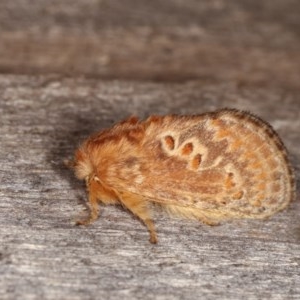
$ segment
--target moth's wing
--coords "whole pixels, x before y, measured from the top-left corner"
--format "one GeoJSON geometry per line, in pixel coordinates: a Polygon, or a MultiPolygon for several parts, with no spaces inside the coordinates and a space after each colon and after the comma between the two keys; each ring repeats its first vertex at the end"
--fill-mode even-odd
{"type": "Polygon", "coordinates": [[[145,134],[139,149],[131,159],[126,158],[120,163],[117,174],[110,177],[112,185],[119,189],[125,189],[146,199],[166,205],[200,210],[209,214],[219,214],[229,217],[266,217],[285,207],[291,199],[287,196],[293,189],[289,176],[290,169],[286,161],[286,155],[280,141],[266,124],[250,115],[245,117],[237,112],[231,110],[215,114],[207,114],[191,117],[179,117],[175,116],[155,117],[145,122],[145,134]]]}
{"type": "MultiPolygon", "coordinates": [[[[224,176],[219,170],[211,171],[196,172],[193,170],[187,170],[185,164],[180,161],[175,161],[172,159],[158,161],[150,166],[139,165],[138,161],[129,168],[123,168],[119,170],[118,175],[111,179],[110,183],[119,193],[121,199],[123,194],[132,195],[130,198],[138,198],[147,202],[159,203],[163,207],[172,215],[176,215],[192,219],[198,219],[210,225],[215,225],[221,220],[229,217],[229,213],[224,210],[220,210],[221,203],[215,200],[222,191],[222,186],[218,183],[224,176]],[[171,172],[168,167],[172,166],[171,172]]],[[[226,200],[220,196],[220,199],[226,200]]]]}

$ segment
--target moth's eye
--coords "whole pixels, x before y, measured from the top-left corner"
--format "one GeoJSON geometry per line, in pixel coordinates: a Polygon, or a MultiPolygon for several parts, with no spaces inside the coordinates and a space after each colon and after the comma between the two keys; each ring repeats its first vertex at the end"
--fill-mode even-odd
{"type": "Polygon", "coordinates": [[[166,146],[168,150],[174,150],[175,146],[175,142],[173,137],[169,135],[169,136],[164,137],[164,141],[166,146]]]}

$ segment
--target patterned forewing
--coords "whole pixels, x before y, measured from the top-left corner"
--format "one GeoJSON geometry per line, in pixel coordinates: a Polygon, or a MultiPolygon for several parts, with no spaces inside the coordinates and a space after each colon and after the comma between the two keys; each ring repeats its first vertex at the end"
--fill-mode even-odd
{"type": "Polygon", "coordinates": [[[135,174],[127,185],[127,190],[155,202],[186,207],[192,207],[206,211],[221,211],[224,217],[242,216],[257,217],[264,217],[284,208],[292,198],[293,192],[293,181],[285,150],[280,140],[270,126],[252,115],[230,110],[225,110],[218,112],[189,117],[176,116],[158,117],[145,121],[145,134],[140,148],[139,157],[131,158],[130,164],[124,167],[118,175],[120,182],[128,180],[128,173],[135,174]]]}

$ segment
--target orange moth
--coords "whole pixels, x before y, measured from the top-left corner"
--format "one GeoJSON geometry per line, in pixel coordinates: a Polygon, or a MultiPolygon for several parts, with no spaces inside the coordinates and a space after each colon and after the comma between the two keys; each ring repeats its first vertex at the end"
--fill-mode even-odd
{"type": "Polygon", "coordinates": [[[99,202],[106,204],[121,204],[143,221],[150,233],[150,242],[157,243],[155,227],[151,217],[152,210],[151,203],[158,203],[170,214],[192,219],[196,219],[210,225],[218,224],[222,220],[237,218],[266,218],[285,208],[294,197],[295,191],[295,180],[285,147],[277,134],[268,123],[249,113],[231,109],[224,109],[218,111],[191,116],[168,115],[164,116],[152,116],[141,122],[135,116],[91,136],[77,149],[72,165],[78,178],[86,180],[90,210],[88,219],[78,221],[77,225],[86,225],[96,220],[99,213],[99,202]]]}

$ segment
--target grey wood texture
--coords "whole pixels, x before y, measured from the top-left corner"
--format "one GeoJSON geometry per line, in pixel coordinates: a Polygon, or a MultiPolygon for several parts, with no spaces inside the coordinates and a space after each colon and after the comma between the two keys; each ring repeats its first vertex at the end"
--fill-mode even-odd
{"type": "Polygon", "coordinates": [[[179,81],[198,78],[205,80],[235,80],[242,83],[251,83],[267,85],[284,85],[291,88],[299,88],[300,42],[300,20],[299,15],[300,7],[299,0],[228,0],[121,0],[41,0],[33,2],[29,0],[1,0],[0,5],[0,71],[7,73],[41,73],[58,72],[69,76],[82,75],[111,79],[116,78],[143,80],[179,81]]]}
{"type": "Polygon", "coordinates": [[[234,220],[213,228],[195,221],[171,218],[159,210],[154,216],[159,240],[157,245],[150,245],[147,229],[135,218],[121,207],[102,207],[100,219],[89,227],[74,227],[75,220],[87,214],[85,188],[63,164],[63,160],[71,157],[78,144],[90,134],[133,114],[142,118],[152,114],[166,114],[170,113],[195,114],[226,107],[249,110],[270,122],[280,135],[288,149],[299,187],[300,157],[300,21],[299,16],[300,4],[297,0],[251,1],[242,0],[230,1],[157,0],[91,1],[42,1],[17,0],[0,2],[0,273],[0,299],[228,299],[300,299],[300,212],[299,189],[296,200],[284,211],[267,220],[234,220]]]}
{"type": "Polygon", "coordinates": [[[299,137],[300,103],[299,94],[285,94],[281,89],[241,88],[231,84],[202,84],[196,81],[184,84],[162,84],[119,81],[110,82],[97,80],[71,79],[51,81],[43,77],[11,76],[0,76],[1,145],[0,244],[0,299],[217,299],[296,299],[300,297],[300,277],[299,273],[300,253],[299,197],[287,210],[266,221],[233,221],[217,227],[211,227],[189,220],[171,219],[160,211],[155,217],[159,240],[158,246],[148,243],[148,232],[142,224],[121,208],[105,207],[96,223],[86,228],[74,227],[74,221],[84,214],[85,189],[62,164],[63,159],[68,158],[81,140],[89,134],[133,113],[142,117],[151,113],[198,113],[226,106],[250,110],[267,120],[278,130],[290,151],[294,166],[299,170],[299,137]]]}

